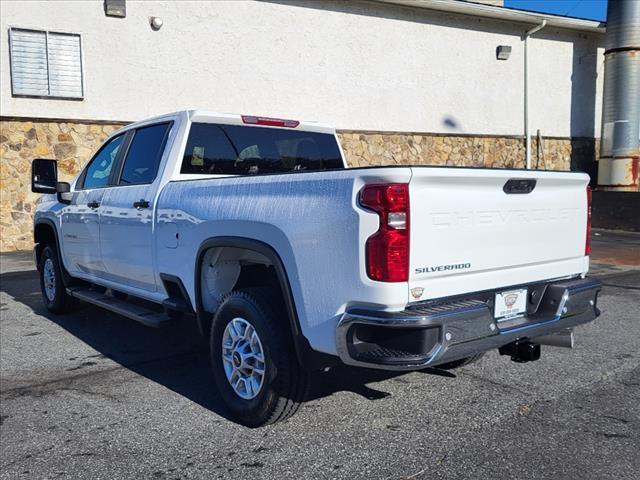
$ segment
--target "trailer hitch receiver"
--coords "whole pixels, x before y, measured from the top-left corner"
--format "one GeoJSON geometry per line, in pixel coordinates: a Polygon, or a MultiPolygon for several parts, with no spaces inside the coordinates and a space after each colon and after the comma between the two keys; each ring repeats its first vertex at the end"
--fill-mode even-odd
{"type": "Polygon", "coordinates": [[[510,356],[512,361],[519,363],[522,363],[539,360],[541,352],[540,344],[534,343],[527,340],[516,340],[516,341],[503,346],[499,348],[500,355],[506,355],[510,356]]]}

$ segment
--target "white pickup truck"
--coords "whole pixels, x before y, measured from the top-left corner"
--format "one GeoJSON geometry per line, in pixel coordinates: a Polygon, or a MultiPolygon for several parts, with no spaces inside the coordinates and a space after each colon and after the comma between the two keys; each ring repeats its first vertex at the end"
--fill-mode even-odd
{"type": "Polygon", "coordinates": [[[151,326],[194,318],[203,334],[209,337],[213,374],[224,401],[241,422],[254,427],[289,417],[304,398],[311,372],[340,364],[395,370],[457,367],[478,358],[483,352],[496,348],[518,362],[539,359],[541,344],[570,345],[574,326],[596,319],[599,281],[586,276],[589,264],[589,177],[581,173],[412,166],[346,168],[335,130],[325,125],[261,117],[185,111],[130,124],[110,136],[73,183],[58,182],[55,160],[34,159],[31,190],[42,193],[34,218],[35,255],[45,304],[52,313],[65,313],[79,298],[151,326]]]}

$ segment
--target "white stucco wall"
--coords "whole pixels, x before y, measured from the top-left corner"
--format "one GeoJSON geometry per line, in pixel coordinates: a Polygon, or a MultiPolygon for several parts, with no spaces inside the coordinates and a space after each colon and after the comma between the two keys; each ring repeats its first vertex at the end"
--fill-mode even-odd
{"type": "MultiPolygon", "coordinates": [[[[523,25],[381,4],[302,1],[295,6],[277,2],[231,1],[204,2],[128,1],[126,19],[105,17],[102,1],[2,1],[0,107],[2,115],[105,120],[135,120],[169,111],[196,108],[324,121],[345,129],[515,135],[523,132],[523,25]],[[85,98],[82,102],[11,97],[7,30],[9,26],[81,33],[84,51],[85,98]],[[497,44],[513,46],[509,61],[496,61],[495,52],[497,44]],[[160,16],[165,24],[157,33],[149,27],[149,16],[160,16]]],[[[531,39],[531,128],[553,136],[599,136],[602,84],[602,36],[547,28],[531,39]]]]}

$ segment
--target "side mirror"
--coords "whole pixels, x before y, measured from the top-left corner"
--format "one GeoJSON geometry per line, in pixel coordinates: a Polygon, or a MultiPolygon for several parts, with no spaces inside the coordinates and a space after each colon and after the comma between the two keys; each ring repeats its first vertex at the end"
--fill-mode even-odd
{"type": "Polygon", "coordinates": [[[32,163],[32,182],[31,191],[37,193],[41,193],[54,194],[58,192],[57,187],[57,165],[55,160],[41,159],[35,159],[32,163]]]}

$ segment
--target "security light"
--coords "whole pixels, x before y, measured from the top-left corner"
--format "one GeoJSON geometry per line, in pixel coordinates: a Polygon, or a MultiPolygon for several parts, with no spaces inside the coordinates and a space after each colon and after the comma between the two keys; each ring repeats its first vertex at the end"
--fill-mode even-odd
{"type": "Polygon", "coordinates": [[[106,16],[125,18],[126,16],[126,0],[104,0],[104,8],[106,16]]]}
{"type": "Polygon", "coordinates": [[[508,60],[510,56],[512,48],[511,46],[503,45],[499,45],[496,49],[496,58],[499,60],[508,60]]]}

